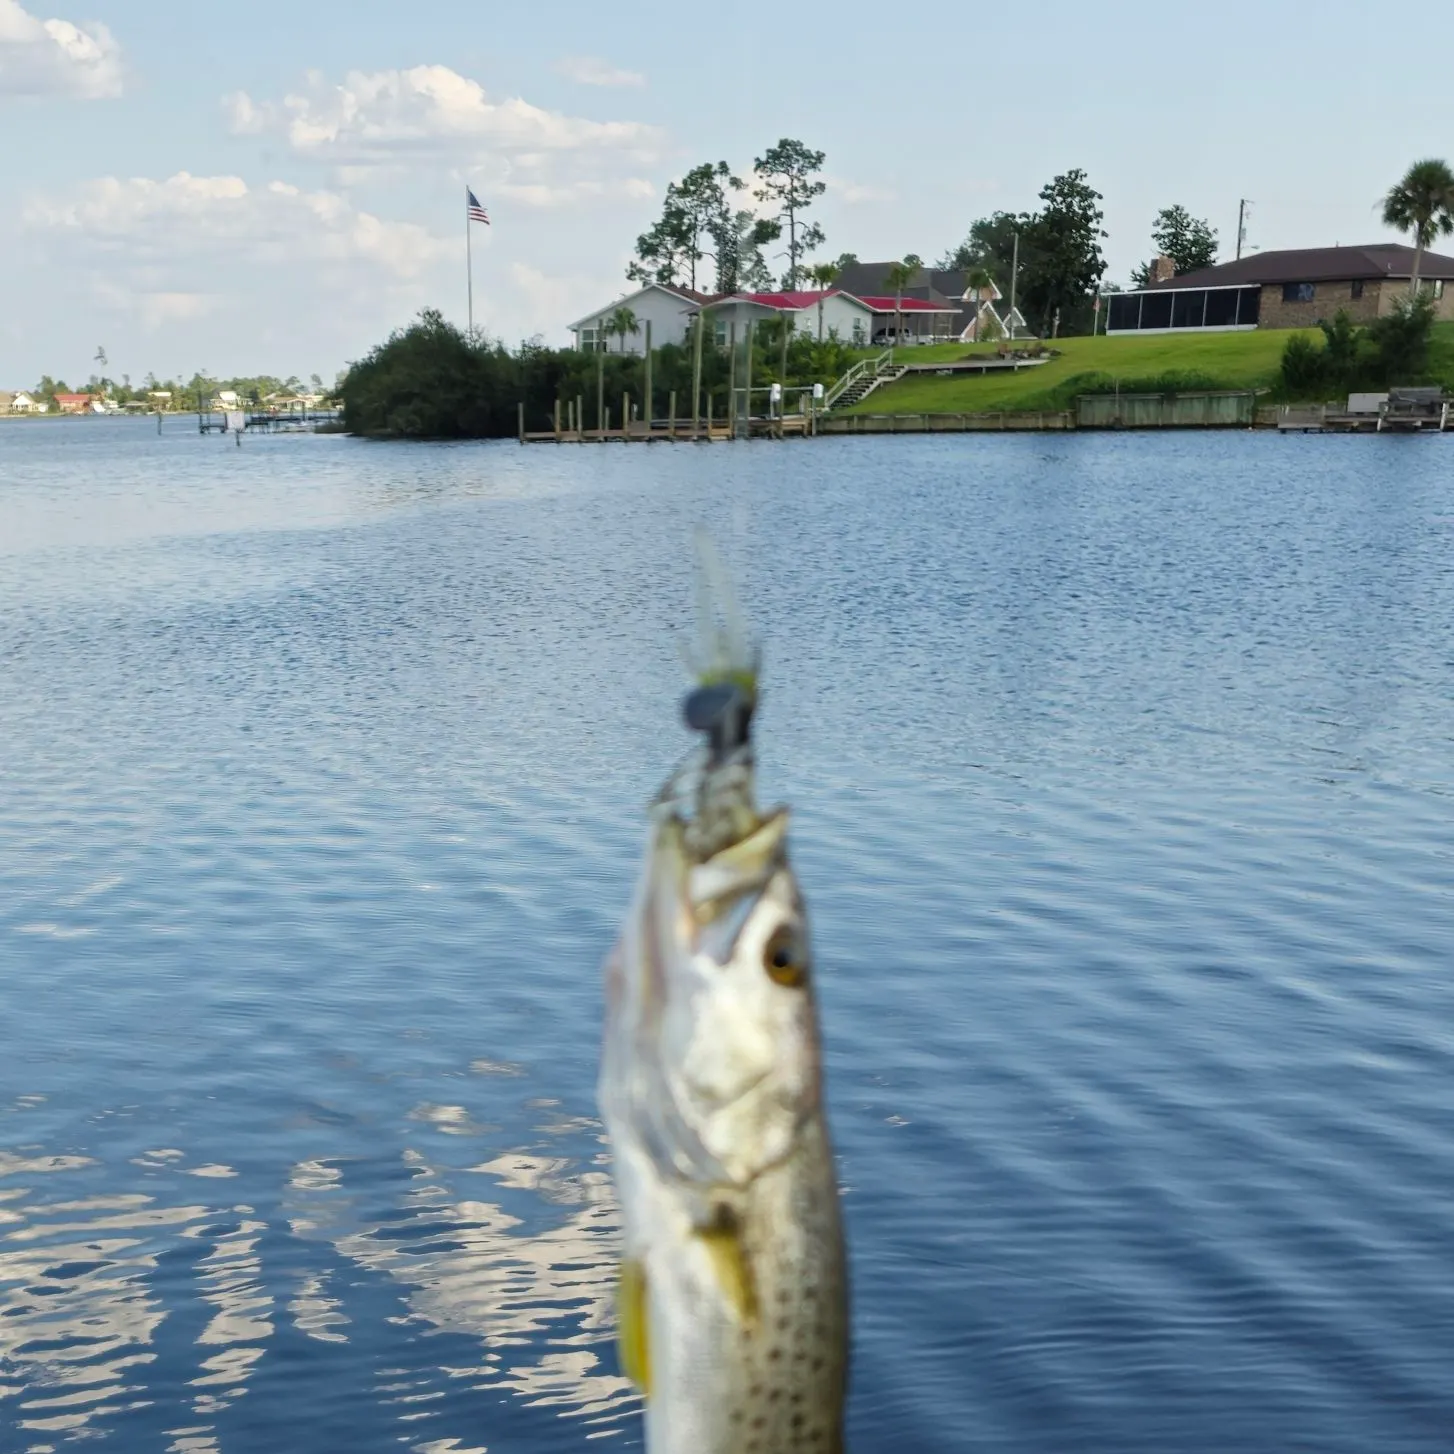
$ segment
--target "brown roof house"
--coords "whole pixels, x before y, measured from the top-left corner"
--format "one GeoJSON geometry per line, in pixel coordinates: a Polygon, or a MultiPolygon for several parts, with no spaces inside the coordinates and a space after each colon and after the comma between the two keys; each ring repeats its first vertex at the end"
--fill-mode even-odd
{"type": "MultiPolygon", "coordinates": [[[[921,309],[913,321],[905,320],[906,339],[925,342],[1004,337],[1012,330],[1018,333],[1025,328],[1025,320],[1017,308],[1010,319],[1008,309],[996,311],[994,304],[1002,299],[1001,289],[994,283],[972,295],[967,285],[968,273],[965,269],[930,268],[920,265],[902,289],[902,297],[934,305],[932,310],[921,309]]],[[[895,291],[887,284],[894,262],[846,263],[841,270],[836,287],[860,297],[893,295],[895,291]]]]}
{"type": "MultiPolygon", "coordinates": [[[[1345,309],[1356,323],[1365,323],[1389,313],[1408,294],[1415,249],[1400,243],[1264,252],[1176,277],[1154,279],[1146,288],[1111,296],[1107,332],[1111,334],[1311,327],[1345,309]]],[[[1433,299],[1438,319],[1454,321],[1454,258],[1425,251],[1420,264],[1421,292],[1433,299]]]]}

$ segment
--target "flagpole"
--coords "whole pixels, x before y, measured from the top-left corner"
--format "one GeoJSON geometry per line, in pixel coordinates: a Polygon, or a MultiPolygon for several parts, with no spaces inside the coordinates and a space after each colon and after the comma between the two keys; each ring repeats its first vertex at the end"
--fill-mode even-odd
{"type": "Polygon", "coordinates": [[[468,320],[468,333],[472,339],[473,333],[472,259],[472,242],[471,233],[472,229],[469,200],[470,192],[467,183],[466,190],[466,220],[467,266],[468,320]]]}

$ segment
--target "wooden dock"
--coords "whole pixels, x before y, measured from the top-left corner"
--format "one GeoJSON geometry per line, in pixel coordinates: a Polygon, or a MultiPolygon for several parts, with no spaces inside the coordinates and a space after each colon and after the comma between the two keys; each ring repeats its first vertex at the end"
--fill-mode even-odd
{"type": "Polygon", "coordinates": [[[824,420],[807,415],[790,415],[779,418],[756,417],[745,421],[699,421],[695,426],[689,421],[657,421],[633,420],[626,427],[573,429],[563,426],[543,431],[530,431],[523,428],[523,411],[518,436],[520,444],[672,443],[703,443],[728,442],[738,439],[776,439],[812,437],[821,427],[824,420]]]}

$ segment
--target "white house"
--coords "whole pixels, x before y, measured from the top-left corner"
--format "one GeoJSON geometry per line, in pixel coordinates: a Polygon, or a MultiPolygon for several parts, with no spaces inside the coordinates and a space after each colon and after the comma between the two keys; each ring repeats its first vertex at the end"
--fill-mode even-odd
{"type": "Polygon", "coordinates": [[[47,411],[47,406],[27,392],[20,392],[15,394],[10,404],[10,412],[19,414],[42,413],[47,411]]]}
{"type": "Polygon", "coordinates": [[[726,344],[731,326],[735,324],[737,339],[743,339],[747,323],[785,315],[791,318],[794,333],[818,337],[821,305],[822,337],[836,336],[845,343],[866,346],[873,333],[874,312],[866,302],[840,290],[832,289],[826,291],[742,292],[712,301],[710,314],[718,344],[726,344]]]}
{"type": "Polygon", "coordinates": [[[690,319],[702,303],[710,301],[711,295],[669,285],[651,283],[568,325],[575,336],[575,347],[590,352],[614,352],[643,355],[646,347],[646,323],[651,323],[651,341],[654,349],[668,343],[684,343],[690,319]],[[621,308],[628,309],[634,318],[638,331],[618,335],[610,331],[611,318],[621,308]]]}
{"type": "Polygon", "coordinates": [[[946,321],[958,317],[963,305],[913,297],[861,296],[836,288],[820,291],[739,292],[728,295],[710,295],[683,288],[653,283],[569,325],[580,350],[644,354],[647,324],[650,320],[652,347],[685,342],[690,321],[702,307],[709,308],[717,344],[726,345],[735,324],[735,337],[742,340],[748,323],[787,315],[795,333],[812,337],[835,335],[843,343],[861,347],[894,342],[896,329],[902,332],[902,341],[928,341],[943,334],[946,321]],[[610,331],[611,316],[620,308],[630,309],[638,330],[621,335],[610,331]]]}
{"type": "Polygon", "coordinates": [[[840,289],[767,293],[740,293],[711,303],[718,343],[726,342],[728,323],[736,322],[739,339],[748,320],[788,314],[796,334],[819,336],[819,307],[822,303],[822,336],[835,335],[844,343],[860,347],[894,342],[896,329],[902,329],[902,341],[930,341],[942,319],[955,317],[960,312],[956,305],[909,297],[856,295],[840,289]]]}

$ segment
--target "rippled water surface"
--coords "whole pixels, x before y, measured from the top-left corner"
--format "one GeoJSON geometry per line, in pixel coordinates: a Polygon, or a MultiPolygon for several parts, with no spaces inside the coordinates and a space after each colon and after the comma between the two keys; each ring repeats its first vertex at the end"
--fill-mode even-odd
{"type": "Polygon", "coordinates": [[[594,1100],[599,968],[636,872],[644,801],[686,743],[675,722],[694,521],[707,519],[742,579],[769,658],[761,741],[767,790],[794,803],[798,862],[816,919],[830,1084],[856,1281],[851,1451],[1438,1452],[1454,1447],[1454,905],[1454,450],[1446,441],[1229,435],[890,439],[658,449],[375,446],[337,438],[201,439],[181,426],[81,420],[0,425],[0,1449],[467,1453],[638,1446],[637,1412],[610,1345],[614,1210],[594,1100]]]}

